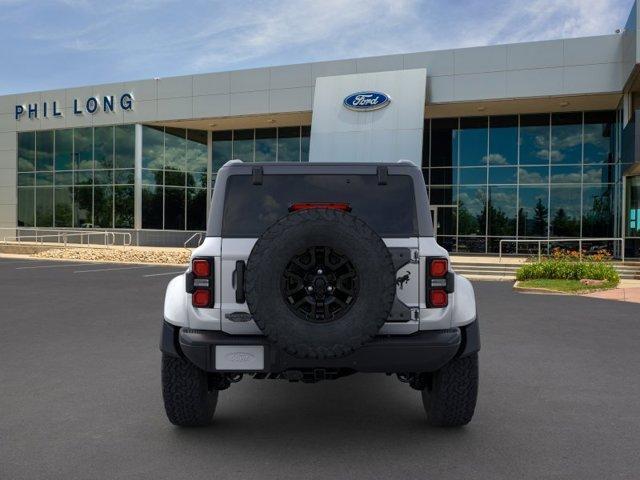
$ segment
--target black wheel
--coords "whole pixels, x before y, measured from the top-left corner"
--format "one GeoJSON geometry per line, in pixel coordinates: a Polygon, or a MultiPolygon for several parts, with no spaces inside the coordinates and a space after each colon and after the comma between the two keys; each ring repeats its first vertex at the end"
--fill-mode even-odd
{"type": "Polygon", "coordinates": [[[189,427],[209,425],[213,419],[219,392],[211,387],[206,373],[184,359],[162,354],[162,388],[165,410],[168,418],[174,425],[189,427]]]}
{"type": "Polygon", "coordinates": [[[435,426],[460,426],[465,425],[471,421],[475,410],[478,388],[478,355],[475,353],[468,356],[455,359],[433,374],[427,381],[427,385],[422,391],[423,402],[429,424],[435,426]]]}
{"type": "Polygon", "coordinates": [[[275,345],[300,358],[328,358],[346,355],[373,338],[388,317],[395,294],[395,274],[390,253],[381,238],[359,218],[346,212],[322,208],[294,212],[275,223],[258,239],[248,259],[245,277],[246,300],[253,318],[259,327],[275,345]]]}

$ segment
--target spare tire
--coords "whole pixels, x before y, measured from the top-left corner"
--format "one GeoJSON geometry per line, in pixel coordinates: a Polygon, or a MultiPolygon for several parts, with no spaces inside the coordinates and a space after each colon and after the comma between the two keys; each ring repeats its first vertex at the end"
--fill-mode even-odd
{"type": "Polygon", "coordinates": [[[248,259],[245,277],[246,300],[253,319],[269,340],[290,354],[300,358],[329,358],[347,355],[373,338],[389,316],[395,294],[395,273],[390,252],[380,237],[362,220],[344,211],[322,208],[314,208],[291,213],[270,226],[257,241],[248,259]]]}

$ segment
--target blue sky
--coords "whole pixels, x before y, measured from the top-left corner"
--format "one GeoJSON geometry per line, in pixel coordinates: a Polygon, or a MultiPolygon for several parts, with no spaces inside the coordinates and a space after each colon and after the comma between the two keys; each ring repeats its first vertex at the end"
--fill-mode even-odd
{"type": "Polygon", "coordinates": [[[633,0],[324,0],[237,0],[233,1],[113,0],[0,0],[0,95],[5,94],[138,79],[315,61],[513,42],[608,34],[625,25],[633,0]]]}

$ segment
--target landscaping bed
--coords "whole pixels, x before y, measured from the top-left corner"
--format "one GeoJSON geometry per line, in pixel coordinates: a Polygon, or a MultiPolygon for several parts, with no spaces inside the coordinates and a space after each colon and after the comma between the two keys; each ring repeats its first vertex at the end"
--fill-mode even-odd
{"type": "Polygon", "coordinates": [[[36,258],[91,261],[122,263],[142,263],[176,265],[187,265],[190,257],[191,251],[183,248],[161,248],[127,247],[95,248],[85,247],[80,247],[76,248],[54,248],[31,255],[36,258]]]}
{"type": "Polygon", "coordinates": [[[602,252],[592,255],[577,255],[576,252],[572,252],[556,249],[552,255],[542,260],[524,264],[520,267],[516,273],[517,282],[515,288],[522,290],[537,290],[567,293],[585,293],[616,288],[620,280],[619,275],[609,261],[611,257],[608,253],[602,252]]]}

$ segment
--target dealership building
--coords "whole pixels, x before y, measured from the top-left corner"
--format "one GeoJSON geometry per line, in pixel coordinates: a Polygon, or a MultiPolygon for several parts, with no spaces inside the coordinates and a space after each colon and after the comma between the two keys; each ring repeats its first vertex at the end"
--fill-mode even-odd
{"type": "Polygon", "coordinates": [[[129,231],[137,244],[180,245],[192,234],[204,230],[211,193],[219,167],[232,158],[246,162],[387,161],[409,160],[421,168],[427,185],[438,240],[452,252],[496,253],[502,239],[505,252],[529,251],[536,242],[574,247],[581,238],[585,248],[606,248],[629,257],[640,257],[640,151],[635,114],[640,105],[640,47],[635,4],[625,28],[611,35],[393,55],[164,78],[0,96],[0,240],[35,231],[129,231]],[[368,99],[374,104],[352,109],[368,99]]]}

